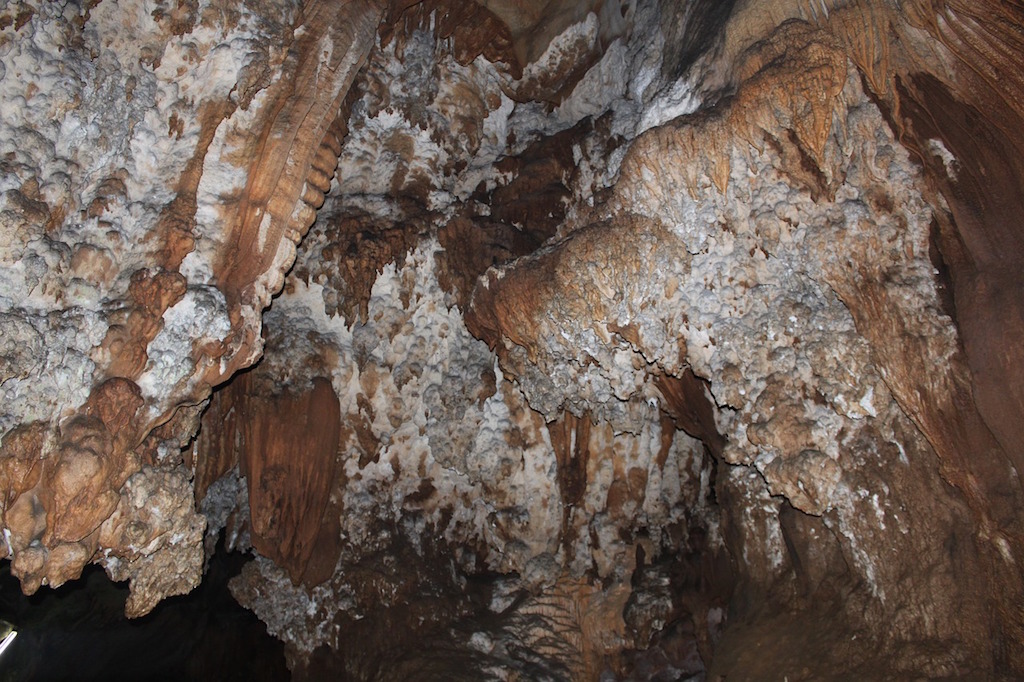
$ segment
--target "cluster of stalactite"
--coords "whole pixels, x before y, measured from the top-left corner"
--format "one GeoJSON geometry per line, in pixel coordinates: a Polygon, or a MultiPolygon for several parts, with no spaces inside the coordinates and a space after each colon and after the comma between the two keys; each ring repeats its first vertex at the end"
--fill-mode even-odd
{"type": "Polygon", "coordinates": [[[1024,455],[1024,242],[1024,10],[1017,3],[920,0],[898,4],[854,0],[522,2],[281,0],[135,1],[81,6],[22,1],[0,11],[0,506],[5,554],[26,593],[75,579],[90,562],[132,586],[125,610],[134,617],[197,585],[218,538],[257,557],[232,583],[235,595],[285,641],[295,675],[404,676],[411,670],[510,679],[682,676],[983,676],[1024,674],[1022,459],[1024,455]]]}

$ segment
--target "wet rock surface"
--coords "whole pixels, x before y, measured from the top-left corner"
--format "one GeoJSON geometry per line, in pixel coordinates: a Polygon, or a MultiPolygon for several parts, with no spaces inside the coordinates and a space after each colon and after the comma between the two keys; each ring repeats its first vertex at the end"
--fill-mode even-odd
{"type": "Polygon", "coordinates": [[[0,12],[0,548],[26,595],[74,581],[93,563],[131,588],[120,607],[139,618],[202,583],[218,542],[254,557],[231,581],[231,593],[281,641],[294,679],[758,679],[1010,677],[1024,675],[1021,453],[1021,188],[1022,14],[1013,4],[818,2],[508,2],[264,0],[239,3],[138,1],[89,5],[18,2],[0,12]]]}

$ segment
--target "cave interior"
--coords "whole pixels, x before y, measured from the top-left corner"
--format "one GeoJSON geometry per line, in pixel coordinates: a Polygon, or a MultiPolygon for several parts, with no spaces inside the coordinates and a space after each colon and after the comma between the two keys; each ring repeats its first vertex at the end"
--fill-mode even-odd
{"type": "Polygon", "coordinates": [[[1024,3],[1012,0],[88,0],[0,2],[0,616],[20,633],[0,659],[0,679],[643,680],[1024,679],[1024,125],[1024,3]]]}

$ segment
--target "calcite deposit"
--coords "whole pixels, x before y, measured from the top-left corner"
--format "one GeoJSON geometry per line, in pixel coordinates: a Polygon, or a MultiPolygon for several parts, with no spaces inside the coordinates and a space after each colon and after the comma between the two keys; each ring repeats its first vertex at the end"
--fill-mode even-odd
{"type": "Polygon", "coordinates": [[[164,598],[194,589],[218,544],[253,557],[230,589],[284,643],[294,679],[661,679],[994,678],[1024,676],[1024,543],[1020,467],[1024,462],[1023,326],[1024,12],[1012,2],[803,0],[540,2],[413,0],[134,0],[60,4],[28,0],[0,6],[0,548],[26,593],[75,580],[90,562],[131,587],[127,615],[144,616],[164,598]]]}

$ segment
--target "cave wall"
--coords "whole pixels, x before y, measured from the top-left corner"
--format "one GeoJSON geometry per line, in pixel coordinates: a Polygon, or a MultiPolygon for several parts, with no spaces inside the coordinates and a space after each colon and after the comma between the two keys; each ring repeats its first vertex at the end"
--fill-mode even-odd
{"type": "Polygon", "coordinates": [[[132,587],[131,616],[196,585],[218,535],[257,555],[232,589],[285,642],[299,676],[333,664],[349,675],[397,674],[430,656],[410,619],[460,631],[445,651],[476,674],[527,675],[539,664],[552,676],[586,679],[653,664],[636,651],[670,652],[669,624],[688,622],[672,664],[731,676],[799,668],[808,637],[816,643],[815,674],[962,676],[1024,673],[1022,598],[1020,329],[1021,13],[1016,5],[919,2],[584,3],[136,2],[60,6],[22,1],[0,12],[3,278],[0,477],[5,550],[26,593],[73,579],[92,561],[132,587]],[[396,631],[391,648],[419,652],[385,664],[374,628],[396,631]],[[751,657],[747,643],[769,636],[774,655],[751,657]],[[502,576],[474,602],[477,578],[502,576]]]}
{"type": "Polygon", "coordinates": [[[6,550],[26,590],[75,578],[85,564],[96,559],[134,586],[129,611],[140,616],[164,596],[189,590],[201,579],[203,518],[191,511],[191,473],[182,468],[181,450],[198,427],[197,416],[212,387],[260,356],[260,315],[294,256],[294,246],[313,219],[317,167],[321,141],[334,145],[328,134],[353,77],[368,48],[381,8],[350,2],[340,9],[317,3],[192,4],[134,3],[79,5],[17,3],[3,12],[4,276],[4,437],[6,550]],[[180,519],[172,528],[152,523],[137,510],[173,489],[168,505],[180,519]],[[123,543],[117,523],[129,524],[137,536],[123,543]]]}

